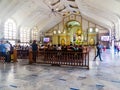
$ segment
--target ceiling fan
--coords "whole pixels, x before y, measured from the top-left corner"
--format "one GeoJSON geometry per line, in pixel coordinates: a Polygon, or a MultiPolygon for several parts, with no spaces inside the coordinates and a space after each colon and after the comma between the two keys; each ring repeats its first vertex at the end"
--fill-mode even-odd
{"type": "Polygon", "coordinates": [[[67,8],[65,7],[67,6],[65,6],[61,4],[60,5],[60,0],[55,1],[57,2],[53,2],[43,1],[47,6],[50,10],[50,12],[49,16],[53,15],[52,14],[56,16],[58,15],[62,15],[62,11],[67,8]],[[61,5],[63,6],[60,6],[61,5]]]}

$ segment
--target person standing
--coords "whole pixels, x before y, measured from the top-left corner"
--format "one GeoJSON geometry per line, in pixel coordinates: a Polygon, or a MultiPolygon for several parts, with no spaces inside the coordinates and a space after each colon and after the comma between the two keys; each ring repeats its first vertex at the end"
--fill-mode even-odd
{"type": "Polygon", "coordinates": [[[1,56],[5,58],[5,62],[8,62],[8,59],[6,51],[6,47],[3,40],[2,42],[1,40],[0,47],[0,56],[1,56]]]}
{"type": "Polygon", "coordinates": [[[7,62],[11,62],[11,46],[9,41],[6,41],[5,45],[6,49],[7,57],[7,62]]]}
{"type": "Polygon", "coordinates": [[[37,46],[36,40],[34,40],[31,46],[32,46],[32,58],[34,62],[35,63],[36,63],[36,59],[38,50],[38,44],[37,46]]]}
{"type": "Polygon", "coordinates": [[[101,55],[102,51],[102,47],[100,43],[98,41],[96,45],[97,53],[95,57],[94,58],[94,62],[99,55],[100,62],[101,60],[102,62],[101,55]]]}

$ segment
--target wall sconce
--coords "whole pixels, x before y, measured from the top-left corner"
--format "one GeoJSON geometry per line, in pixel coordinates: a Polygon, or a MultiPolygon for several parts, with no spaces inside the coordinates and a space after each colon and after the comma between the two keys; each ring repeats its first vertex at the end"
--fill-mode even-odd
{"type": "Polygon", "coordinates": [[[95,32],[98,32],[100,30],[97,28],[95,28],[95,32]]]}
{"type": "Polygon", "coordinates": [[[53,31],[54,34],[56,34],[56,31],[53,31]]]}
{"type": "Polygon", "coordinates": [[[92,32],[93,30],[93,28],[89,28],[89,32],[92,32]]]}
{"type": "Polygon", "coordinates": [[[58,31],[59,35],[61,32],[59,29],[58,31]]]}

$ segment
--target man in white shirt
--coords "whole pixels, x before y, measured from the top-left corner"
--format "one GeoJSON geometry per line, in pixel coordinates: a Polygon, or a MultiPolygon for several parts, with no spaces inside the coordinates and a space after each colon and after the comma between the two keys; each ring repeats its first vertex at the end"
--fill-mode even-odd
{"type": "Polygon", "coordinates": [[[5,44],[7,56],[7,62],[11,62],[10,51],[11,47],[8,41],[7,40],[5,44]]]}

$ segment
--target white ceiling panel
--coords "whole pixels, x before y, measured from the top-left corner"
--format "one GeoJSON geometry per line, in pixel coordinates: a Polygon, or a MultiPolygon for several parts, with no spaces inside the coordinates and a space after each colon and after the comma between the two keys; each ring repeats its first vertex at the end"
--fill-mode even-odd
{"type": "Polygon", "coordinates": [[[97,24],[109,29],[110,28],[112,28],[114,24],[119,23],[120,15],[120,0],[0,0],[0,13],[1,11],[0,17],[1,21],[9,18],[13,18],[16,22],[18,26],[26,26],[33,27],[37,25],[39,28],[39,30],[43,31],[43,32],[49,29],[53,26],[60,22],[62,19],[64,14],[65,16],[67,12],[72,13],[74,13],[79,11],[83,17],[84,17],[97,24]]]}

